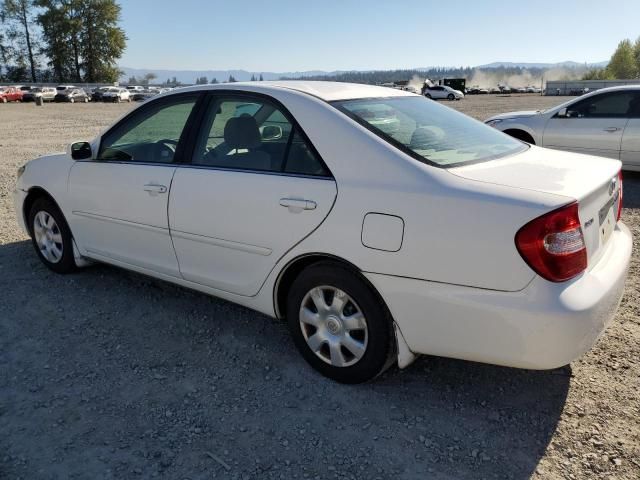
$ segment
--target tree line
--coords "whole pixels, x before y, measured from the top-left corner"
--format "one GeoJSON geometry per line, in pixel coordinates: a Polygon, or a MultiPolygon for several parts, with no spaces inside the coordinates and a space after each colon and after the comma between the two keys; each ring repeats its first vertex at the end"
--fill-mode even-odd
{"type": "Polygon", "coordinates": [[[584,80],[632,79],[640,78],[640,36],[634,43],[629,39],[625,39],[620,42],[612,55],[608,64],[605,68],[597,69],[593,69],[587,72],[583,77],[584,80]]]}
{"type": "Polygon", "coordinates": [[[2,0],[0,4],[0,81],[21,82],[68,82],[109,83],[117,81],[121,73],[117,66],[117,60],[121,57],[126,45],[127,38],[119,24],[121,17],[121,6],[114,0],[2,0]]]}

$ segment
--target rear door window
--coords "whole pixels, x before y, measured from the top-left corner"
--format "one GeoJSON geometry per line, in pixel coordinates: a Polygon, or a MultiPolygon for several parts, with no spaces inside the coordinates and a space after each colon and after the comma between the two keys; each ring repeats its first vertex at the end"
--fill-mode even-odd
{"type": "Polygon", "coordinates": [[[202,127],[194,149],[192,164],[227,169],[319,176],[328,176],[329,172],[300,131],[298,126],[293,124],[278,106],[264,98],[214,96],[211,101],[202,123],[202,127]]]}

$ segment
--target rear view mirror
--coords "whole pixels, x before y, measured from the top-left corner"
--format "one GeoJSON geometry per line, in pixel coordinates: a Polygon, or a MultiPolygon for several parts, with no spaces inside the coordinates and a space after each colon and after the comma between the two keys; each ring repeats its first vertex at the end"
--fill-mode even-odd
{"type": "Polygon", "coordinates": [[[77,160],[81,160],[88,159],[92,157],[92,153],[91,146],[88,142],[75,142],[70,145],[70,152],[72,159],[77,160]]]}
{"type": "Polygon", "coordinates": [[[282,127],[275,125],[269,125],[260,128],[260,131],[262,140],[267,141],[280,140],[283,136],[283,132],[282,127]]]}

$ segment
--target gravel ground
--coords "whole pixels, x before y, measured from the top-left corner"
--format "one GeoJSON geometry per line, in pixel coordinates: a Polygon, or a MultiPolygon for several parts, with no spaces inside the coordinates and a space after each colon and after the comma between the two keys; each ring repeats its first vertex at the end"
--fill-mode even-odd
{"type": "MultiPolygon", "coordinates": [[[[425,356],[403,372],[394,368],[372,383],[358,386],[341,386],[314,373],[297,353],[284,325],[233,304],[111,267],[96,266],[71,276],[57,276],[41,265],[15,221],[11,197],[17,167],[37,155],[59,150],[71,140],[89,139],[129,109],[130,105],[0,105],[0,460],[0,478],[47,479],[208,478],[489,479],[497,478],[640,479],[639,401],[640,357],[639,257],[640,221],[640,176],[626,175],[624,220],[634,231],[636,246],[626,293],[615,321],[592,351],[570,366],[554,371],[526,371],[425,356]]],[[[501,111],[550,107],[562,99],[536,96],[507,97],[479,96],[446,104],[482,119],[501,111]]]]}

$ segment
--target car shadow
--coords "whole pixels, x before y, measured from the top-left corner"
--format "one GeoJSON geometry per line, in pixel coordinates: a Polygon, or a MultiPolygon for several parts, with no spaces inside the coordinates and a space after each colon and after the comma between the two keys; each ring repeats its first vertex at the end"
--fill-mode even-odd
{"type": "Polygon", "coordinates": [[[222,300],[111,267],[96,265],[72,275],[55,275],[40,264],[27,240],[0,246],[0,283],[6,303],[0,313],[0,364],[20,374],[11,380],[11,394],[2,407],[4,436],[0,446],[9,458],[25,458],[24,466],[12,466],[7,473],[23,475],[41,470],[61,477],[77,475],[96,478],[108,467],[116,474],[133,471],[160,472],[174,479],[194,475],[204,468],[260,477],[277,468],[287,478],[343,475],[350,478],[447,479],[503,478],[526,479],[532,477],[557,427],[568,393],[572,371],[569,367],[553,371],[526,371],[434,357],[422,357],[404,371],[393,368],[370,383],[353,386],[336,384],[311,370],[295,349],[284,324],[222,300]],[[61,454],[60,445],[73,445],[61,454]]]}

